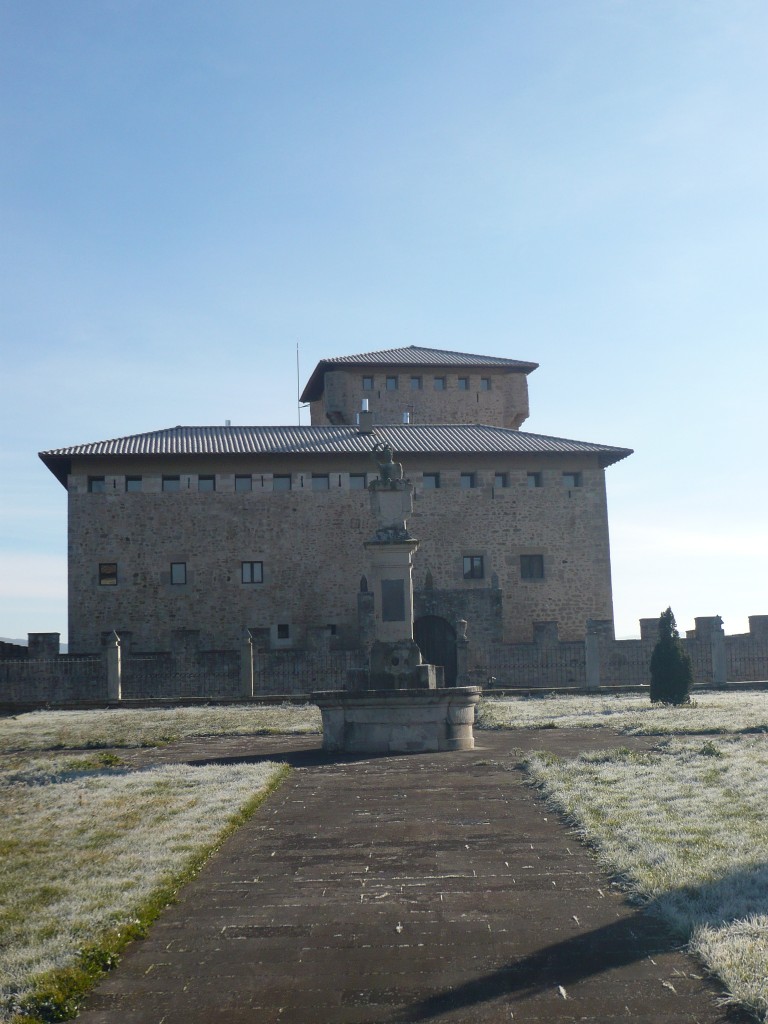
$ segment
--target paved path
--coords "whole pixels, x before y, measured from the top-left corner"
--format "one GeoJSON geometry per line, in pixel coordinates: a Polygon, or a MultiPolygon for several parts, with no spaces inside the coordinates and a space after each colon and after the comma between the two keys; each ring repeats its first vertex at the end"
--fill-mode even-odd
{"type": "Polygon", "coordinates": [[[603,730],[575,733],[552,731],[479,733],[474,752],[330,762],[318,750],[319,739],[283,737],[196,743],[164,751],[161,759],[211,759],[268,756],[292,761],[298,770],[229,841],[157,922],[146,940],[135,943],[89,999],[80,1024],[409,1024],[415,1022],[538,1024],[543,1021],[648,1024],[709,1024],[746,1019],[720,1010],[696,963],[677,952],[663,927],[629,907],[571,833],[535,797],[515,767],[521,745],[569,752],[618,742],[603,730]]]}

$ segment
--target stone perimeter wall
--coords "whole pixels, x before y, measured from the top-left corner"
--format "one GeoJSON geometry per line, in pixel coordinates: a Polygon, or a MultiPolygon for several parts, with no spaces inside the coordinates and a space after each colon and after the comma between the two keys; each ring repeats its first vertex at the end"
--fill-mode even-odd
{"type": "MultiPolygon", "coordinates": [[[[343,688],[348,670],[365,667],[364,651],[330,651],[327,641],[316,637],[313,649],[280,652],[259,650],[258,643],[248,643],[236,651],[202,651],[198,631],[178,631],[171,650],[150,654],[132,651],[132,637],[124,636],[120,645],[120,690],[115,672],[117,646],[108,636],[99,654],[82,657],[58,654],[59,634],[30,634],[28,658],[0,659],[0,707],[33,706],[96,702],[120,699],[228,699],[310,695],[314,690],[343,688]]],[[[658,619],[642,619],[640,640],[612,640],[608,623],[592,622],[585,642],[560,641],[556,622],[538,622],[533,643],[473,645],[470,638],[467,676],[458,683],[480,685],[488,692],[507,690],[596,690],[600,688],[648,687],[648,667],[655,642],[658,619]]],[[[768,615],[750,616],[750,633],[726,636],[717,617],[702,617],[682,642],[694,663],[695,686],[768,681],[768,615]]]]}

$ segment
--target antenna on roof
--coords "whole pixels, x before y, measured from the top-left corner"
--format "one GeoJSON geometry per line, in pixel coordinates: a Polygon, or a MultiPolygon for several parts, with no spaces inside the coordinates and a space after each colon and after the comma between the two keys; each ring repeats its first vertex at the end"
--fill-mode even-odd
{"type": "Polygon", "coordinates": [[[301,413],[300,390],[299,346],[298,340],[296,346],[296,363],[297,385],[297,403],[298,425],[301,426],[301,413]]]}

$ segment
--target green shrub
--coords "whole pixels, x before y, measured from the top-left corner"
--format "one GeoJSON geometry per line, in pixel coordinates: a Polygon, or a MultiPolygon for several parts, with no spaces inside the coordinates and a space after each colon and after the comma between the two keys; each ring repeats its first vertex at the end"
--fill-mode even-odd
{"type": "Polygon", "coordinates": [[[667,608],[660,617],[659,626],[659,637],[652,655],[650,665],[650,698],[652,702],[679,705],[689,703],[689,694],[692,684],[692,667],[690,657],[684,652],[671,608],[667,608]]]}

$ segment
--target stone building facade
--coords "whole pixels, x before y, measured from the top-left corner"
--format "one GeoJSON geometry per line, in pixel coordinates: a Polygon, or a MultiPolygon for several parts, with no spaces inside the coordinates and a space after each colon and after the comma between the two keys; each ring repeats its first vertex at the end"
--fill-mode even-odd
{"type": "Polygon", "coordinates": [[[40,453],[43,461],[67,489],[69,506],[69,649],[74,655],[96,651],[113,630],[130,637],[133,650],[166,651],[180,630],[195,631],[202,650],[234,650],[251,634],[271,650],[308,648],[321,636],[330,649],[353,650],[364,644],[365,543],[376,529],[367,488],[378,472],[370,451],[381,440],[391,445],[414,486],[414,511],[408,525],[421,543],[414,557],[416,627],[428,644],[451,641],[458,620],[465,620],[473,644],[530,642],[541,622],[558,620],[561,640],[584,640],[587,620],[613,620],[604,468],[631,453],[627,449],[525,433],[516,428],[528,412],[527,375],[536,364],[420,349],[406,349],[320,362],[303,394],[312,407],[311,427],[180,427],[40,453]],[[407,388],[410,410],[397,402],[407,388]],[[471,416],[482,409],[485,423],[471,416]]]}

